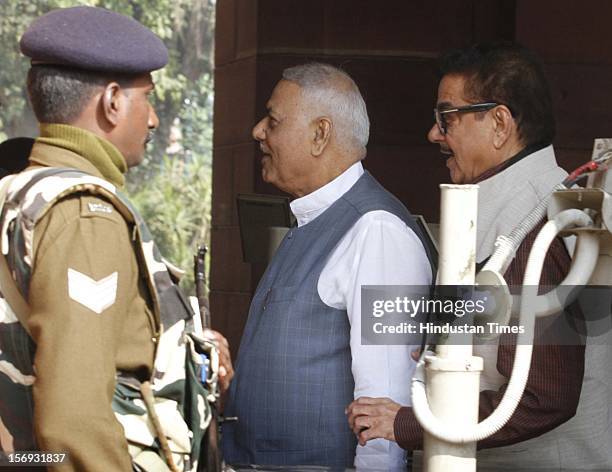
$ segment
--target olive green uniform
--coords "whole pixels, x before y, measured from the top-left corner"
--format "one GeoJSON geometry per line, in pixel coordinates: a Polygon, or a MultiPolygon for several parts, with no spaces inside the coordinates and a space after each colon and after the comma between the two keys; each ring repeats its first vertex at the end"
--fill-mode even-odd
{"type": "MultiPolygon", "coordinates": [[[[85,194],[73,194],[55,204],[50,211],[36,226],[34,243],[35,253],[28,298],[31,308],[28,324],[37,348],[34,361],[37,377],[33,390],[35,408],[34,427],[38,447],[43,451],[69,451],[69,461],[75,469],[88,471],[131,470],[131,462],[122,428],[111,409],[116,371],[132,372],[143,381],[150,376],[154,358],[154,344],[155,322],[139,267],[129,227],[114,207],[102,198],[85,194]],[[113,303],[99,314],[71,297],[67,272],[71,269],[96,281],[117,273],[116,297],[113,303]]],[[[108,143],[87,132],[66,126],[42,126],[42,137],[32,149],[31,166],[70,167],[105,179],[120,188],[123,184],[123,174],[127,169],[118,151],[108,143]],[[73,152],[78,148],[83,154],[73,152]]],[[[94,287],[90,296],[96,296],[94,287]]]]}

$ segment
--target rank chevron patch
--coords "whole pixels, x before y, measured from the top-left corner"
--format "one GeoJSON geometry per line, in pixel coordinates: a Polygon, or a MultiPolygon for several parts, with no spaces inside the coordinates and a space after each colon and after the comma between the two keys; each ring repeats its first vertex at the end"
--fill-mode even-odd
{"type": "Polygon", "coordinates": [[[68,286],[70,298],[96,313],[100,314],[115,303],[116,299],[118,278],[118,273],[115,272],[97,281],[82,273],[70,268],[68,270],[68,286]]]}

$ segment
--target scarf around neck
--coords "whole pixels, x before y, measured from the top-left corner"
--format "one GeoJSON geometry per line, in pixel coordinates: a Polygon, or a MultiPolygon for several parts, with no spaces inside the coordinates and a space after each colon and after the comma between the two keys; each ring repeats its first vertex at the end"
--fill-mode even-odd
{"type": "Polygon", "coordinates": [[[40,137],[36,138],[38,142],[66,149],[81,156],[94,165],[105,178],[118,187],[123,187],[125,183],[124,175],[128,169],[124,158],[117,148],[110,142],[84,129],[64,124],[50,124],[42,123],[40,127],[40,137]]]}

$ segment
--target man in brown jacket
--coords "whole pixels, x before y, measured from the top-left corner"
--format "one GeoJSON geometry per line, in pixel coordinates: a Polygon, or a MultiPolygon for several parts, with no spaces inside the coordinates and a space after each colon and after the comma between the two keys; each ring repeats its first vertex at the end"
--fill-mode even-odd
{"type": "MultiPolygon", "coordinates": [[[[434,124],[428,134],[430,142],[438,144],[449,168],[451,181],[456,184],[476,184],[480,186],[478,204],[477,261],[481,266],[492,253],[495,239],[499,234],[508,234],[567,174],[557,165],[552,145],[555,130],[550,93],[540,64],[530,51],[516,44],[480,44],[450,53],[441,58],[441,74],[434,124]]],[[[575,335],[576,345],[535,345],[528,381],[519,405],[507,424],[491,436],[478,442],[478,448],[499,447],[522,443],[506,457],[518,457],[518,451],[527,449],[530,443],[524,442],[554,429],[574,416],[579,402],[584,370],[584,347],[575,335]]],[[[406,450],[422,449],[423,431],[411,407],[398,405],[387,398],[359,398],[348,407],[349,422],[362,443],[376,437],[384,437],[398,442],[406,450]]],[[[485,362],[485,371],[482,377],[479,404],[479,421],[489,416],[500,403],[512,370],[515,345],[505,338],[485,362]]],[[[540,284],[556,287],[569,271],[571,261],[562,241],[558,239],[549,247],[540,284]]],[[[523,240],[513,261],[504,275],[509,285],[520,286],[531,247],[544,221],[523,240]]],[[[535,443],[532,450],[542,464],[555,468],[563,452],[556,452],[559,442],[554,440],[546,452],[535,443]],[[547,457],[553,457],[555,462],[546,464],[547,457]]],[[[518,466],[517,462],[507,459],[506,465],[518,466]]],[[[529,463],[535,467],[536,461],[530,458],[529,463]]],[[[493,456],[502,454],[496,450],[493,456]]]]}

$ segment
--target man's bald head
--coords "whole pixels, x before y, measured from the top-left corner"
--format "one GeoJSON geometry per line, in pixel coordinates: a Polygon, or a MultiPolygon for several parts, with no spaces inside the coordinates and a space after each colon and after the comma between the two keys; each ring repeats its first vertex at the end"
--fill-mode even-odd
{"type": "Polygon", "coordinates": [[[311,63],[288,68],[283,71],[282,78],[295,83],[299,86],[309,106],[316,108],[315,113],[328,116],[333,124],[333,133],[337,144],[345,153],[355,157],[354,161],[362,159],[366,156],[366,147],[369,136],[369,121],[365,103],[357,86],[350,76],[343,71],[328,64],[316,63],[311,63]]]}

